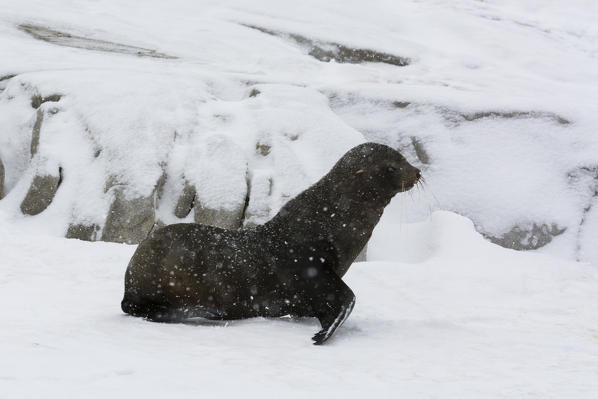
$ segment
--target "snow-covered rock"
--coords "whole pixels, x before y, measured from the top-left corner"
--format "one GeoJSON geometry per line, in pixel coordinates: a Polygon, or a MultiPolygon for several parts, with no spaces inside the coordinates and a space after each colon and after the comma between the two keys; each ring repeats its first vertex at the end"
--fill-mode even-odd
{"type": "Polygon", "coordinates": [[[7,193],[14,192],[3,204],[8,209],[19,201],[24,186],[29,185],[25,198],[20,201],[21,213],[35,216],[51,206],[52,222],[70,237],[136,243],[144,238],[155,223],[164,224],[187,220],[192,207],[194,221],[226,228],[239,228],[245,223],[262,223],[270,218],[286,201],[321,176],[346,150],[363,141],[361,134],[346,126],[327,106],[326,97],[313,89],[262,85],[259,95],[250,96],[250,91],[244,84],[236,83],[237,99],[222,99],[212,92],[201,78],[192,91],[185,87],[188,83],[181,77],[179,88],[163,93],[164,88],[175,84],[171,76],[142,75],[128,76],[127,84],[138,84],[132,95],[129,87],[118,82],[106,83],[115,77],[109,73],[92,71],[80,74],[76,83],[68,72],[21,74],[9,80],[0,105],[8,122],[3,138],[8,147],[13,146],[22,150],[7,155],[7,193]],[[259,178],[252,175],[255,169],[257,177],[267,173],[270,186],[266,192],[261,190],[259,178]],[[250,211],[259,206],[263,211],[245,216],[246,207],[250,211]],[[58,191],[63,192],[60,202],[53,200],[58,191]],[[57,91],[60,86],[61,95],[45,95],[57,91]],[[306,113],[314,115],[313,119],[304,119],[306,113]],[[141,90],[138,104],[132,104],[141,90]],[[257,184],[251,195],[251,182],[257,184]],[[11,114],[11,108],[18,108],[18,113],[11,114]]]}
{"type": "MultiPolygon", "coordinates": [[[[492,241],[513,249],[534,249],[572,259],[598,262],[594,248],[597,226],[595,185],[598,148],[596,101],[598,94],[596,6],[579,1],[564,3],[539,1],[446,1],[353,3],[308,1],[295,4],[265,0],[254,2],[161,2],[154,0],[141,4],[103,0],[74,6],[69,1],[6,0],[0,15],[0,128],[0,160],[5,170],[1,206],[15,221],[60,236],[133,242],[143,238],[153,226],[191,220],[234,228],[265,222],[290,198],[315,181],[351,146],[369,139],[397,147],[425,173],[427,200],[411,201],[403,220],[423,220],[434,208],[451,210],[471,218],[479,232],[492,241]],[[22,214],[33,198],[37,215],[22,214]],[[49,175],[55,180],[38,191],[40,180],[49,175]]],[[[397,206],[387,212],[397,216],[397,206]]]]}

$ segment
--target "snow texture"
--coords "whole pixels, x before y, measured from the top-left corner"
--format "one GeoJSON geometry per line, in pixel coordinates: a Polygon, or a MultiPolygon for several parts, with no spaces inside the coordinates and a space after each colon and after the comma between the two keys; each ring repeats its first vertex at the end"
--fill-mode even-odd
{"type": "Polygon", "coordinates": [[[89,242],[37,235],[4,223],[0,224],[1,257],[0,298],[5,305],[0,340],[0,385],[3,397],[17,398],[58,397],[193,397],[202,396],[239,397],[283,396],[288,397],[378,397],[593,398],[598,390],[598,309],[598,269],[588,264],[571,262],[532,252],[524,253],[502,248],[484,240],[465,217],[437,210],[428,221],[397,227],[384,217],[370,244],[373,261],[353,264],[345,279],[358,298],[352,314],[325,346],[314,347],[309,339],[320,327],[315,319],[254,319],[224,323],[200,321],[188,324],[156,324],[120,313],[124,269],[135,247],[123,244],[89,242]],[[417,248],[403,256],[402,247],[417,248]]]}

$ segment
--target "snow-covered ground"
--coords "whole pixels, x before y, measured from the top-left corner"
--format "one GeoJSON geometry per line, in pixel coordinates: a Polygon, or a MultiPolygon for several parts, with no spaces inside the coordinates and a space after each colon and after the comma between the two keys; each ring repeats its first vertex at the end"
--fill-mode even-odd
{"type": "Polygon", "coordinates": [[[310,338],[319,328],[316,320],[254,319],[240,322],[179,325],[152,323],[120,313],[119,304],[123,290],[123,272],[135,246],[38,236],[1,225],[0,300],[4,305],[0,338],[0,397],[13,398],[223,397],[304,397],[513,398],[595,398],[598,390],[598,269],[587,264],[568,262],[540,254],[515,252],[487,242],[474,229],[469,219],[440,210],[422,224],[403,224],[400,229],[385,220],[371,243],[375,261],[354,264],[345,279],[357,295],[357,304],[351,316],[326,346],[312,346],[310,338]],[[389,232],[414,251],[407,258],[419,257],[416,263],[403,262],[401,253],[387,244],[389,232]],[[420,244],[424,234],[427,246],[420,244]]]}
{"type": "Polygon", "coordinates": [[[598,24],[598,4],[588,0],[506,0],[240,1],[3,0],[0,6],[0,182],[0,300],[5,306],[0,328],[0,398],[79,397],[302,397],[315,397],[592,398],[598,397],[598,24]],[[426,190],[398,196],[388,208],[369,245],[367,262],[354,264],[345,279],[357,295],[356,309],[327,346],[313,347],[309,338],[318,328],[316,320],[259,319],[223,324],[170,325],[151,323],[120,313],[124,271],[135,246],[63,239],[70,225],[92,226],[90,238],[105,239],[106,221],[117,194],[149,208],[151,222],[193,221],[194,214],[174,215],[186,186],[196,187],[195,205],[232,210],[245,208],[240,223],[265,222],[290,198],[319,178],[348,148],[367,139],[397,147],[427,178],[426,190]],[[53,200],[37,215],[23,215],[23,204],[37,177],[51,176],[53,200]],[[519,253],[490,243],[479,232],[502,245],[539,250],[519,253]]]}

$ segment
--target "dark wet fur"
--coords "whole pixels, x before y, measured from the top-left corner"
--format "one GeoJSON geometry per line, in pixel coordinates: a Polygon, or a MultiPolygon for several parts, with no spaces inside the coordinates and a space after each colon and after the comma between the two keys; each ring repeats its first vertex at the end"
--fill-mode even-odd
{"type": "Polygon", "coordinates": [[[355,302],[354,294],[341,278],[367,242],[385,207],[396,193],[414,187],[420,176],[419,171],[408,163],[396,150],[380,144],[366,143],[354,148],[342,157],[326,176],[285,205],[271,221],[254,229],[228,230],[197,224],[175,224],[159,229],[139,245],[127,268],[122,309],[127,313],[154,321],[179,322],[195,317],[217,320],[231,320],[261,316],[266,317],[293,316],[318,318],[323,328],[313,338],[316,344],[324,343],[349,315],[355,302]]]}

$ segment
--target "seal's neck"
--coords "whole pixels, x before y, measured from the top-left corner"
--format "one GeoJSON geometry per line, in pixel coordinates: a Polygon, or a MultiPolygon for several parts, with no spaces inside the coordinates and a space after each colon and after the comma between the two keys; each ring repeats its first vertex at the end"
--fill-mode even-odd
{"type": "Polygon", "coordinates": [[[328,240],[334,245],[338,254],[338,262],[335,272],[342,277],[366,244],[381,216],[384,208],[390,200],[391,196],[361,196],[345,192],[339,186],[335,186],[334,181],[325,175],[321,180],[287,203],[272,220],[264,226],[267,231],[272,234],[274,240],[288,240],[292,242],[309,242],[315,240],[328,240]]]}

